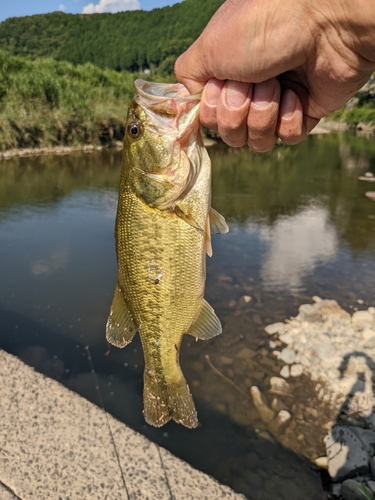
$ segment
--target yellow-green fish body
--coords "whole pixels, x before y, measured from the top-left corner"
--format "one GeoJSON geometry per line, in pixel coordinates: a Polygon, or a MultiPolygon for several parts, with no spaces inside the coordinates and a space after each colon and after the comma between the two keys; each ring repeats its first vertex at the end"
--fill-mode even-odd
{"type": "MultiPolygon", "coordinates": [[[[123,347],[131,341],[135,333],[139,331],[145,358],[144,387],[144,415],[147,422],[158,427],[172,419],[188,427],[197,427],[197,417],[193,401],[179,365],[179,352],[183,335],[188,333],[198,338],[207,339],[221,333],[221,325],[212,308],[203,298],[205,281],[205,252],[211,253],[209,221],[210,207],[211,177],[210,161],[201,139],[198,120],[199,97],[189,96],[182,85],[155,84],[137,80],[135,102],[130,106],[124,145],[124,154],[115,231],[118,266],[118,281],[107,325],[107,339],[116,346],[123,347]]],[[[223,218],[215,212],[211,212],[217,232],[227,232],[227,227],[223,218]]]]}

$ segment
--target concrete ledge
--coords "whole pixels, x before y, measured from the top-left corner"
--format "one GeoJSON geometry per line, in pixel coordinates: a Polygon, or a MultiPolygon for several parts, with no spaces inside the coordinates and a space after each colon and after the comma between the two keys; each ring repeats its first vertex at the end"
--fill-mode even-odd
{"type": "Polygon", "coordinates": [[[128,427],[83,398],[57,382],[38,373],[15,357],[0,350],[0,407],[1,415],[0,438],[0,500],[22,499],[55,500],[128,500],[171,500],[196,499],[201,500],[240,499],[244,497],[190,466],[128,427]]]}

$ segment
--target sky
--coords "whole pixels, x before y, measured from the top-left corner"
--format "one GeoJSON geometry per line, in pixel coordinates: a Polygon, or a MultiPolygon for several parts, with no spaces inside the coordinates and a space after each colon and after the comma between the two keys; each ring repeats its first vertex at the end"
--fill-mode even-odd
{"type": "Polygon", "coordinates": [[[60,10],[69,13],[84,13],[88,14],[106,12],[114,12],[139,9],[148,10],[159,7],[163,7],[167,5],[172,5],[182,0],[32,0],[13,0],[9,2],[6,0],[0,0],[0,22],[10,17],[23,16],[37,14],[41,14],[60,10]]]}

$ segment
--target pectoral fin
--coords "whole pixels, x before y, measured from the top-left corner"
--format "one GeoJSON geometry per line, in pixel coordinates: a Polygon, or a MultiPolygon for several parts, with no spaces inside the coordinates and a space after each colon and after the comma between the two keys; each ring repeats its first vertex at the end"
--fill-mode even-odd
{"type": "Polygon", "coordinates": [[[205,230],[199,226],[198,224],[194,219],[189,213],[185,213],[178,205],[175,205],[174,209],[174,213],[188,224],[202,232],[205,230]]]}
{"type": "Polygon", "coordinates": [[[209,215],[210,217],[210,222],[211,232],[217,234],[224,234],[228,233],[229,229],[229,228],[223,216],[216,211],[216,210],[211,207],[209,215]]]}
{"type": "Polygon", "coordinates": [[[202,307],[198,316],[194,323],[192,324],[187,333],[197,338],[197,339],[206,340],[211,338],[222,333],[222,327],[220,322],[213,309],[206,300],[203,300],[202,307]]]}
{"type": "Polygon", "coordinates": [[[131,342],[134,336],[137,331],[137,327],[129,311],[121,290],[117,283],[106,327],[106,337],[109,342],[117,347],[121,348],[124,347],[131,342]]]}

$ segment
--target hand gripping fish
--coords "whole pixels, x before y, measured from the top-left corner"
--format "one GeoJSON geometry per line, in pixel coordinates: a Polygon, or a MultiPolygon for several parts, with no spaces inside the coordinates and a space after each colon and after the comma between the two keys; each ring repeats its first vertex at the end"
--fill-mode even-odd
{"type": "Polygon", "coordinates": [[[198,427],[197,415],[193,400],[179,364],[179,353],[183,334],[189,334],[199,339],[209,339],[222,332],[220,322],[211,306],[204,300],[205,275],[205,254],[212,255],[210,232],[227,233],[228,227],[223,217],[211,208],[211,172],[210,161],[201,138],[199,122],[199,108],[200,96],[190,96],[184,85],[155,83],[137,80],[135,84],[135,98],[128,111],[115,231],[118,268],[118,279],[107,324],[106,335],[108,341],[119,348],[130,343],[135,333],[139,331],[145,358],[144,383],[144,415],[146,422],[159,428],[171,419],[190,428],[198,427]]]}

